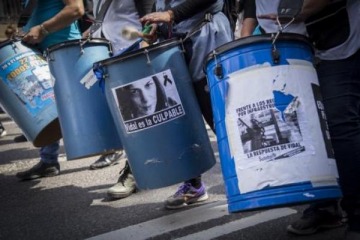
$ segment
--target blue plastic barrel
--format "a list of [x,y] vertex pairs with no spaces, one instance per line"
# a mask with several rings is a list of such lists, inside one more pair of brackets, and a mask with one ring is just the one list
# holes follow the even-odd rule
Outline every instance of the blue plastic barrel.
[[98,62],[94,66],[94,70],[101,80],[105,79],[105,90],[107,99],[116,124],[117,130],[128,156],[129,163],[139,188],[144,189],[160,188],[185,181],[200,175],[212,167],[215,163],[215,159],[205,125],[196,98],[186,63],[182,51],[181,44],[178,40],[174,39],[119,56]]
[[106,39],[82,39],[80,40],[72,40],[51,46],[47,50],[48,59],[50,71],[55,80],[54,88],[66,155],[68,160],[78,159],[111,152],[122,149],[122,145],[119,137],[115,129],[115,124],[113,119],[102,88],[96,83],[96,78],[92,70],[93,63],[110,57],[111,53],[111,45]]
[[29,141],[31,141],[35,147],[41,147],[52,143],[61,138],[61,134],[54,96],[53,83],[50,76],[48,64],[40,52],[25,45],[20,40],[12,39],[0,43],[0,101],[6,111],[13,119],[25,135]]
[[214,50],[205,61],[205,71],[208,78],[216,127],[216,131],[223,176],[225,183],[229,212],[235,212],[246,210],[304,203],[325,199],[334,199],[342,197],[338,182],[338,174],[329,135],[316,72],[313,66],[313,52],[311,46],[305,37],[294,34],[281,34],[277,39],[273,39],[273,35],[253,36],[233,41]]

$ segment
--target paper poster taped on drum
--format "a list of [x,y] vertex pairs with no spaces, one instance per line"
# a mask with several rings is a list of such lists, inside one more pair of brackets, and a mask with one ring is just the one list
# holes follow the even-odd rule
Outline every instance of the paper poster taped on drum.
[[[226,103],[226,126],[231,153],[235,160],[236,170],[239,181],[239,188],[242,193],[257,190],[268,187],[307,181],[323,176],[333,175],[333,167],[326,149],[320,125],[312,84],[318,85],[316,73],[311,66],[291,66],[283,65],[275,67],[262,66],[255,71],[241,71],[229,75],[229,85]],[[328,163],[329,168],[323,168],[321,164],[316,164],[324,161]],[[311,165],[313,169],[308,169],[307,165]]]
[[115,99],[127,133],[135,132],[157,126],[164,123],[168,122],[185,115],[185,112],[173,77],[171,71],[169,69],[153,75],[134,81],[129,84],[123,85],[112,89],[113,95]]
[[0,68],[1,68],[0,77],[4,82],[16,95],[26,107],[27,110],[34,116],[46,106],[51,104],[54,102],[53,81],[51,80],[50,73],[47,63],[43,57],[32,52],[28,52],[26,53],[22,53],[14,56],[1,63]]

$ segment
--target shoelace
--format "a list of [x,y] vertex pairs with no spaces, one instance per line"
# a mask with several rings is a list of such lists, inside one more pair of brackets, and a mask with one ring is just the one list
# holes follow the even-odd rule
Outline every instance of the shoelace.
[[181,195],[182,195],[187,192],[188,192],[188,190],[193,186],[189,183],[184,183],[184,184],[180,186],[178,190],[174,195],[175,197]]
[[130,172],[130,168],[127,162],[126,162],[125,166],[120,172],[120,176],[118,182],[121,183],[124,187],[124,183],[128,177],[128,176]]

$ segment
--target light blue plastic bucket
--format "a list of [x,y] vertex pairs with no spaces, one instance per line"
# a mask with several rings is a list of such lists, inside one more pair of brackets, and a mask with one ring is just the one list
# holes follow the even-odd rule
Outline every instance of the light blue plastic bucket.
[[102,39],[82,39],[80,40],[72,40],[49,47],[47,51],[49,65],[51,73],[55,80],[55,84],[54,88],[65,150],[68,160],[83,158],[107,153],[122,149],[122,145],[119,137],[115,129],[115,124],[113,119],[102,88],[96,83],[96,79],[92,70],[93,63],[111,57],[111,46],[108,40]]
[[[191,80],[183,54],[180,40],[169,40],[162,43],[98,62],[94,66],[94,70],[101,80],[105,82],[105,91],[110,108],[115,120],[116,126],[127,154],[129,163],[139,188],[144,189],[150,189],[159,188],[182,182],[198,176],[211,168],[215,163],[215,159],[205,125],[196,99]],[[156,89],[157,97],[148,93],[146,96],[152,96],[148,102],[158,99],[156,107],[152,110],[147,112],[135,111],[137,107],[131,104],[131,95],[142,95],[140,88],[134,88],[136,84],[152,89]],[[146,109],[150,109],[156,105],[147,104]]]
[[48,64],[40,52],[23,44],[20,40],[13,39],[0,43],[0,101],[7,112],[21,129],[29,141],[31,141],[35,147],[41,147],[52,143],[61,138],[61,132],[54,97],[53,82],[50,76]]
[[341,192],[339,187],[337,170],[329,135],[316,72],[313,66],[313,54],[311,46],[305,37],[294,34],[281,34],[274,42],[273,35],[254,36],[237,40],[221,46],[208,56],[205,65],[205,70],[209,82],[222,170],[230,212],[303,203],[325,199],[335,199],[341,197]]

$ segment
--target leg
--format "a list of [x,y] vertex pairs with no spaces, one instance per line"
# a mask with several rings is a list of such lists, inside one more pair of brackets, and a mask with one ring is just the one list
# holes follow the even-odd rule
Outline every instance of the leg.
[[212,108],[210,94],[208,87],[206,77],[201,80],[193,83],[195,92],[200,108],[200,109],[205,120],[209,126],[213,131],[215,133]]
[[[208,195],[206,191],[205,185],[202,183],[201,175],[194,178],[186,181],[179,187],[176,193],[168,198],[165,202],[165,207],[169,209],[176,209],[184,207],[194,203],[204,201],[208,199]],[[203,116],[205,120],[214,133],[214,128],[213,115],[212,110],[210,94],[208,90],[207,81],[205,77],[193,84],[196,96]]]
[[57,141],[53,143],[40,148],[40,152],[39,150],[41,161],[48,164],[54,164],[58,163],[58,153],[60,146],[60,145],[59,141]]
[[[321,61],[317,69],[329,127],[331,137],[340,177],[340,182],[344,196],[343,200],[341,201],[343,208],[347,213],[350,226],[359,224],[360,220],[352,220],[356,218],[353,213],[360,209],[356,202],[359,201],[360,179],[359,180],[360,166],[360,80],[358,66],[360,57],[359,52],[357,54],[348,59],[335,61]],[[322,227],[337,226],[336,214],[331,214],[334,210],[334,204],[326,206],[326,203],[317,203],[312,205],[304,211],[302,218],[289,226],[288,231],[299,234],[308,234],[316,232],[317,229]],[[350,227],[360,229],[360,226],[355,227]],[[327,221],[333,219],[332,223]]]
[[339,173],[339,178],[343,193],[342,207],[348,214],[350,230],[360,231],[360,73],[359,69],[360,59],[360,51],[349,58],[344,60],[330,61],[324,61],[320,63],[318,70],[320,84],[324,100],[325,109],[327,116],[331,138]]
[[336,228],[344,225],[342,219],[343,221],[343,216],[342,211],[339,206],[339,200],[330,200],[328,201],[322,201],[313,203],[306,209],[304,211],[300,219],[296,220],[287,227],[287,231],[294,234],[301,235],[308,235],[316,233],[318,230]]
[[136,183],[130,167],[128,163],[128,161],[125,162],[125,167],[120,171],[120,175],[118,181],[115,185],[108,189],[107,194],[111,199],[119,199],[124,198],[129,196],[134,192],[136,191]]
[[60,172],[60,166],[58,162],[58,153],[60,145],[60,141],[57,141],[41,148],[40,149],[40,162],[28,170],[26,171],[17,173],[16,176],[22,180],[30,180],[39,178],[44,177],[57,176]]

